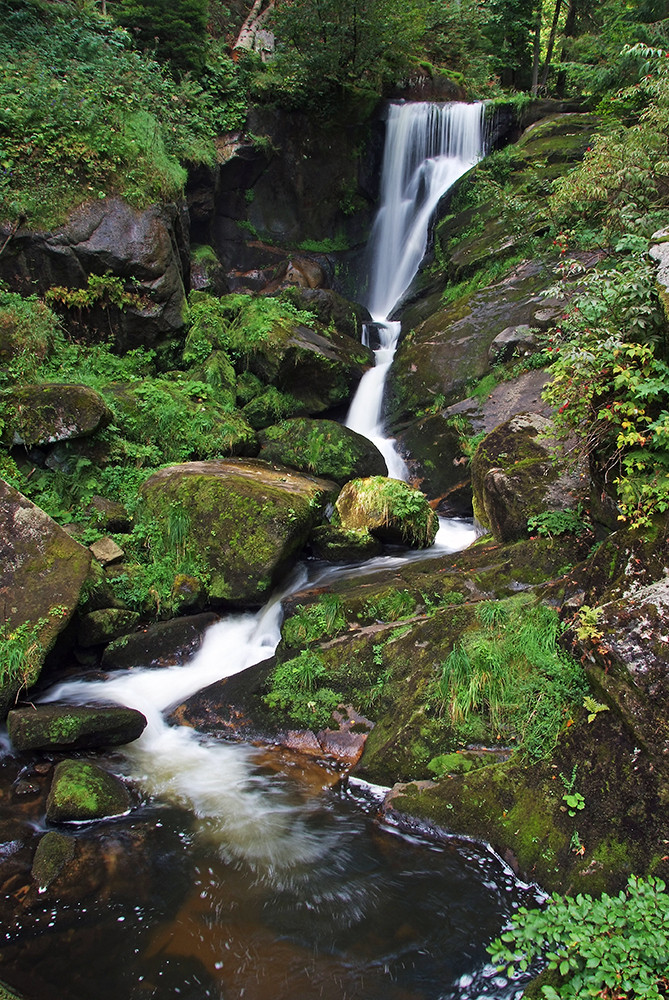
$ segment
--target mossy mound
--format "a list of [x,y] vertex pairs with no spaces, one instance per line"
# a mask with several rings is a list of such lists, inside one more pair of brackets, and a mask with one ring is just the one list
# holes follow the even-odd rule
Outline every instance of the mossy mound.
[[46,654],[69,621],[77,604],[89,571],[91,553],[75,541],[44,512],[16,490],[0,479],[0,591],[6,594],[4,609],[5,624],[0,630],[0,647],[2,651],[2,670],[0,674],[0,715],[4,716],[20,690],[34,684],[38,677]]
[[[622,887],[632,872],[647,871],[666,879],[669,870],[664,843],[669,803],[666,783],[659,777],[651,761],[636,745],[628,729],[613,712],[601,714],[590,724],[583,709],[575,722],[564,732],[554,753],[547,759],[531,764],[515,756],[507,762],[485,767],[463,775],[445,777],[437,782],[404,785],[393,790],[390,807],[433,822],[450,832],[471,836],[487,841],[525,877],[535,880],[547,890],[597,893]],[[565,798],[569,786],[583,798],[582,807],[570,809]]]
[[24,354],[31,364],[48,356],[59,325],[57,318],[45,303],[33,297],[24,298],[15,293],[0,291],[0,363],[5,365]]
[[424,495],[418,490],[402,481],[379,476],[373,476],[362,479],[352,480],[343,487],[336,501],[336,509],[341,527],[348,531],[366,530],[381,540],[391,543],[404,544],[414,548],[425,548],[433,544],[438,527],[438,519],[430,507]]
[[54,823],[87,821],[126,814],[131,809],[131,800],[129,792],[121,780],[93,763],[82,760],[64,760],[59,763],[55,769],[51,787],[47,801],[46,814],[49,821]]
[[234,407],[235,398],[232,390],[219,390],[177,373],[173,379],[158,378],[108,386],[103,392],[115,411],[117,425],[124,436],[137,444],[154,446],[165,460],[203,459],[223,455],[255,454],[257,447],[255,433],[244,418]]
[[9,445],[23,444],[29,447],[89,436],[110,422],[112,414],[102,397],[92,389],[81,385],[57,384],[47,383],[15,387],[0,396],[0,409],[4,418],[3,441]]
[[[201,292],[193,292],[190,297],[194,322],[185,348],[192,354],[198,352],[204,357],[207,351],[223,351],[231,360],[238,375],[250,371],[264,387],[271,386],[283,396],[293,400],[293,409],[282,415],[317,414],[346,401],[372,359],[369,350],[333,325],[324,326],[310,313],[296,309],[290,301],[273,298],[257,298],[241,294],[230,295],[215,299]],[[265,408],[267,414],[261,414],[258,402],[253,411],[253,426],[260,427],[276,420],[276,411],[272,418],[269,403]]]
[[146,719],[142,713],[134,709],[118,707],[90,707],[41,704],[35,707],[15,709],[9,712],[7,722],[10,738],[15,749],[19,751],[34,749],[81,749],[123,745],[133,741],[140,736],[146,725]]
[[260,603],[268,590],[298,555],[327,500],[333,497],[336,487],[328,481],[298,474],[286,468],[276,468],[257,460],[229,460],[213,462],[189,463],[160,470],[147,480],[141,490],[145,503],[145,512],[161,532],[163,551],[174,552],[183,544],[203,567],[207,577],[205,588],[210,602]]
[[139,613],[120,608],[110,607],[92,611],[86,614],[81,614],[78,619],[77,640],[80,646],[86,647],[105,644],[119,637],[132,632],[138,625],[140,621]]
[[364,475],[385,475],[387,471],[385,460],[376,447],[368,439],[336,422],[327,420],[293,419],[265,429],[260,436],[261,449],[258,457],[268,462],[282,464],[332,480],[342,485],[349,480]]
[[518,414],[487,436],[479,445],[472,459],[472,474],[474,513],[481,524],[490,529],[499,541],[512,541],[529,535],[528,518],[550,512],[574,510],[585,497],[587,483],[578,471],[556,462],[557,447],[553,422],[537,413]]

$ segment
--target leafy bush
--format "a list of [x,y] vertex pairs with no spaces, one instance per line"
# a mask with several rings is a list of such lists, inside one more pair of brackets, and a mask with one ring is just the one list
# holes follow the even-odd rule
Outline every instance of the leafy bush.
[[521,908],[512,919],[510,928],[488,947],[492,958],[511,975],[518,969],[525,972],[539,956],[548,960],[548,969],[557,970],[565,980],[558,988],[543,986],[545,1000],[576,1000],[587,996],[621,1000],[627,997],[644,997],[648,1000],[663,1000],[669,990],[669,898],[662,880],[651,877],[644,879],[631,876],[625,889],[613,896],[604,893],[599,901],[584,893],[568,899],[553,894],[545,910]]
[[553,360],[550,369],[552,379],[543,396],[555,409],[558,432],[564,437],[575,435],[581,451],[601,467],[605,479],[616,484],[622,517],[635,525],[647,525],[652,514],[668,509],[669,500],[669,367],[661,356],[664,323],[654,284],[654,269],[639,253],[624,254],[612,267],[593,272],[580,278],[580,293],[572,299],[566,319],[556,331],[549,351]]

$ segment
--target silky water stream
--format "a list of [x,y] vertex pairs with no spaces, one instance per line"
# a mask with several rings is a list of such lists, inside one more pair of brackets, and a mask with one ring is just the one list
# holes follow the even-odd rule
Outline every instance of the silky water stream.
[[[185,665],[115,674],[106,680],[66,682],[46,696],[71,702],[110,701],[140,709],[149,721],[142,738],[106,759],[111,770],[128,775],[143,803],[127,817],[68,830],[80,842],[81,887],[55,903],[51,893],[5,922],[0,975],[32,1000],[128,1000],[179,998],[230,1000],[433,1000],[451,998],[509,1000],[522,992],[522,981],[507,981],[488,963],[485,944],[497,934],[514,909],[534,896],[485,845],[408,833],[377,819],[379,791],[354,782],[339,783],[337,771],[290,755],[208,737],[166,721],[169,709],[206,685],[271,656],[280,637],[281,598],[305,585],[308,570],[301,567],[258,614],[234,614],[210,628],[198,653]],[[368,336],[379,338],[375,367],[365,376],[350,409],[348,425],[374,439],[386,458],[390,475],[405,479],[406,467],[381,428],[383,388],[399,336],[399,325],[388,319],[413,278],[425,252],[429,221],[442,193],[482,155],[482,109],[479,105],[391,105],[382,176],[381,205],[370,243],[371,270],[367,302],[374,322]],[[433,555],[464,548],[474,537],[466,523],[442,521]],[[86,868],[87,846],[103,843],[104,851]],[[96,864],[106,869],[108,881],[95,876]]]

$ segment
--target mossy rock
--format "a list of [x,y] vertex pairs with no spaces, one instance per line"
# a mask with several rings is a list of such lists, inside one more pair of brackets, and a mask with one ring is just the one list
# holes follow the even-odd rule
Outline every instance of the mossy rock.
[[213,346],[226,351],[233,360],[238,374],[250,370],[265,386],[272,386],[282,394],[296,400],[298,408],[293,413],[317,414],[345,402],[350,396],[366,368],[372,363],[371,352],[357,341],[332,325],[326,326],[306,313],[297,313],[279,300],[258,300],[246,295],[231,295],[215,300],[200,293],[191,293],[190,301],[195,310],[206,315]]
[[268,462],[282,464],[332,480],[342,485],[349,480],[363,475],[385,475],[387,471],[385,460],[374,444],[358,433],[334,421],[327,420],[293,419],[265,429],[260,436],[261,449],[258,457]]
[[[666,782],[658,776],[652,760],[635,744],[632,734],[614,712],[602,713],[590,724],[583,709],[574,723],[563,733],[551,757],[531,764],[515,756],[511,760],[433,782],[407,784],[394,788],[390,807],[428,821],[448,831],[485,840],[525,877],[536,881],[549,891],[591,892],[618,891],[631,873],[653,873],[665,879],[669,868],[664,847],[669,803]],[[584,808],[571,815],[564,799],[566,786],[570,781],[584,800]]]
[[129,812],[131,805],[130,794],[122,781],[97,765],[83,760],[64,760],[59,763],[55,769],[49,794],[47,799],[46,814],[49,821],[54,823],[87,821],[109,817],[124,815]]
[[111,607],[95,610],[79,616],[77,628],[77,641],[80,646],[87,647],[106,644],[114,639],[132,632],[138,625],[140,621],[140,614],[129,610]]
[[41,837],[34,856],[31,874],[38,887],[39,891],[43,892],[61,873],[66,866],[75,857],[75,844],[74,839],[56,831],[49,831]]
[[229,460],[213,462],[189,463],[160,470],[149,478],[141,490],[145,504],[144,513],[162,529],[164,550],[169,553],[180,542],[170,543],[170,526],[177,519],[186,536],[187,549],[207,571],[206,594],[211,603],[235,602],[246,604],[261,603],[273,585],[298,556],[325,503],[334,496],[336,488],[333,483],[255,460]]
[[23,353],[27,354],[34,360],[41,360],[48,356],[51,350],[55,336],[59,328],[59,322],[56,316],[44,302],[33,297],[24,298],[14,293],[4,292],[0,299],[0,364],[5,365]]
[[568,465],[565,456],[561,466],[556,462],[557,448],[552,421],[536,413],[517,415],[497,428],[480,443],[472,459],[472,476],[474,513],[481,524],[490,529],[498,540],[505,542],[519,539],[529,534],[528,518],[551,511],[565,511],[576,508],[585,498],[587,483],[583,474]]
[[369,318],[367,311],[360,305],[347,299],[331,289],[294,287],[283,291],[281,297],[293,303],[298,309],[311,312],[325,328],[333,327],[341,333],[359,342],[361,338],[362,325]]
[[21,708],[10,711],[7,720],[9,735],[15,750],[22,751],[37,749],[84,749],[123,745],[136,740],[146,727],[146,719],[142,713],[134,709],[119,707],[96,707],[41,704],[35,707]]
[[102,397],[94,390],[86,386],[78,385],[45,383],[18,386],[0,395],[0,406],[5,422],[2,439],[8,445],[25,445],[29,447],[89,436],[112,420],[112,413]]
[[438,527],[438,519],[430,507],[424,495],[417,489],[402,481],[381,476],[373,476],[362,479],[351,480],[342,488],[335,505],[341,527],[348,531],[366,530],[382,541],[407,545],[414,548],[425,548],[433,544]]
[[0,593],[4,594],[4,628],[0,635],[3,645],[4,669],[0,679],[0,714],[3,718],[20,690],[34,684],[39,675],[45,656],[69,621],[78,602],[89,571],[91,553],[74,540],[43,511],[12,487],[0,479]]
[[347,563],[367,560],[381,554],[383,550],[381,541],[366,530],[358,531],[349,531],[330,525],[317,525],[313,530],[309,538],[309,544],[313,553],[316,557],[332,563]]

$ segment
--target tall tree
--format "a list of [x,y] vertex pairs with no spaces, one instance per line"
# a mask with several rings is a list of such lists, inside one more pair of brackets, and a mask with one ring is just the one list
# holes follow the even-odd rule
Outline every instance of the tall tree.
[[206,50],[207,0],[122,0],[113,8],[116,20],[131,31],[143,47],[155,49],[156,58],[169,64],[179,76],[189,71],[199,75],[204,66]]

